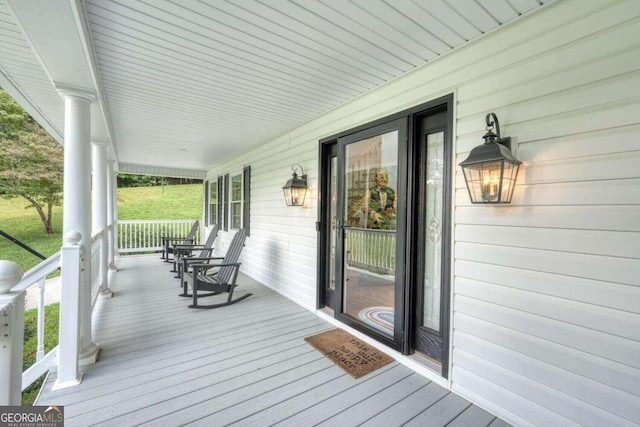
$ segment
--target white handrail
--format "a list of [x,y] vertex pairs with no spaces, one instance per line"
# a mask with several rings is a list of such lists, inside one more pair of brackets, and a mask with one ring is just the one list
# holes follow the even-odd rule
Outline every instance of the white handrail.
[[102,245],[102,237],[104,234],[104,229],[92,236],[90,251],[91,270],[90,287],[92,308],[94,307],[100,290],[101,282],[101,270],[102,266],[100,265]]
[[39,280],[56,270],[60,267],[60,251],[59,251],[26,272],[20,282],[10,289],[16,292],[25,290],[34,284],[39,282]]
[[44,346],[44,332],[45,316],[44,295],[46,279],[47,275],[59,269],[61,260],[61,252],[59,251],[31,269],[24,275],[20,282],[11,289],[12,292],[18,292],[27,290],[28,288],[37,283],[39,284],[39,293],[37,323],[37,345],[36,362],[22,374],[22,391],[30,385],[49,369],[56,361],[57,347],[45,355]]

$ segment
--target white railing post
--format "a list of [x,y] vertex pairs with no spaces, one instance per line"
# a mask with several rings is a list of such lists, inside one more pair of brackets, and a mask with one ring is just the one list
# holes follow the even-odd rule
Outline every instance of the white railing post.
[[24,318],[25,291],[10,291],[11,288],[19,282],[22,276],[22,269],[15,263],[8,261],[0,261],[0,405],[21,405],[23,357]]
[[64,244],[61,251],[61,264],[62,276],[60,310],[59,344],[58,351],[58,376],[53,389],[61,389],[79,384],[83,376],[78,372],[78,364],[80,348],[80,297],[81,275],[81,235],[77,232],[71,231],[64,235]]

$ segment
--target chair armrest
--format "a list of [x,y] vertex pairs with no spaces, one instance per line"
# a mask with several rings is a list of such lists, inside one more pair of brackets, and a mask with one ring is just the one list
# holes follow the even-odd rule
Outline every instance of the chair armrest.
[[189,264],[195,269],[205,269],[205,270],[210,268],[219,267],[231,266],[238,267],[242,264],[240,263],[220,263],[218,264]]
[[[214,260],[221,260],[225,257],[182,257],[181,260],[183,267],[183,271],[187,273],[188,267],[191,267],[199,262],[203,265],[212,265],[208,261]],[[202,261],[207,261],[206,264]]]
[[225,258],[223,257],[189,257],[187,258],[183,258],[184,260],[193,261],[200,261],[217,260],[221,260]]
[[162,239],[165,243],[172,242],[180,242],[178,241],[186,242],[195,240],[193,238],[181,237],[162,237]]

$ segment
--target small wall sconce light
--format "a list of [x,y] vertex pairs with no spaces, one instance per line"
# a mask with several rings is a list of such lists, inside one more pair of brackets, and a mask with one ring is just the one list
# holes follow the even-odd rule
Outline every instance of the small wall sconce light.
[[[497,117],[494,113],[488,113],[486,119],[487,133],[483,136],[485,143],[472,149],[467,159],[459,164],[462,168],[467,187],[472,203],[493,204],[506,204],[511,202],[519,167],[522,162],[515,158],[510,151],[511,145],[511,137],[501,138],[499,124]],[[493,131],[495,126],[495,134]]]
[[[291,168],[293,172],[292,176],[282,188],[283,189],[285,201],[288,206],[303,206],[308,189],[307,182],[307,176],[304,172],[303,168],[298,164],[294,164]],[[299,179],[296,171],[299,167],[302,172],[302,175]]]

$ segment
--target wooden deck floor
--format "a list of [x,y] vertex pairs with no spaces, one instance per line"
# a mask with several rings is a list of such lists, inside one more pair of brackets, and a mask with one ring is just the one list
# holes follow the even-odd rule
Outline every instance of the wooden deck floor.
[[100,344],[101,350],[98,363],[84,369],[84,378],[79,386],[54,392],[50,391],[56,374],[50,374],[37,405],[64,405],[67,426],[107,425],[112,426],[150,425],[155,426],[202,425],[281,426],[397,426],[506,426],[504,422],[397,363],[389,365],[357,380],[353,379],[306,343],[303,338],[333,327],[311,313],[245,276],[239,278],[238,296],[249,291],[254,296],[235,305],[219,309],[199,311],[187,308],[188,299],[178,297],[178,283],[169,272],[169,264],[162,263],[157,256],[136,256],[119,259],[119,272],[114,275],[114,298],[99,301],[94,313],[94,341]]

